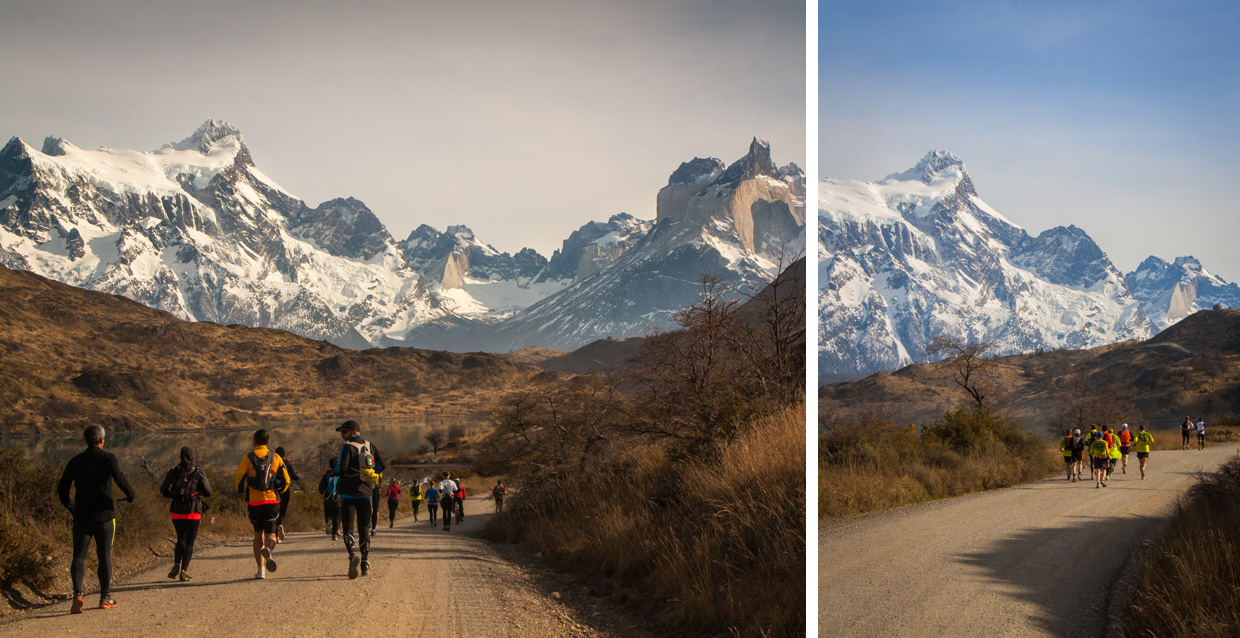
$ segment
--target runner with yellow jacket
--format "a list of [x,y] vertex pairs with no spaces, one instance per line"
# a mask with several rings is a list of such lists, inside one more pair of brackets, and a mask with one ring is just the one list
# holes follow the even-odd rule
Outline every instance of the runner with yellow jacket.
[[276,533],[280,510],[280,493],[289,490],[290,477],[280,456],[268,448],[270,436],[266,429],[259,429],[253,435],[253,451],[245,455],[238,466],[234,481],[237,492],[244,494],[249,518],[254,530],[253,550],[258,569],[255,579],[265,579],[267,571],[274,572],[278,567],[270,554],[277,543]]

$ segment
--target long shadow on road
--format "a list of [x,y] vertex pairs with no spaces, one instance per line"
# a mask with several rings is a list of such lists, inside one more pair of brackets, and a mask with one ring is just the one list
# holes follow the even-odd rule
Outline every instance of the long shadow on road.
[[1028,529],[997,542],[983,551],[958,555],[959,562],[982,569],[982,575],[997,584],[995,590],[1036,609],[1017,622],[1031,623],[1053,636],[1074,637],[1107,636],[1117,621],[1127,597],[1133,559],[1144,542],[1158,532],[1166,519],[1149,516],[1126,516],[1122,517],[1079,517],[1072,525]]

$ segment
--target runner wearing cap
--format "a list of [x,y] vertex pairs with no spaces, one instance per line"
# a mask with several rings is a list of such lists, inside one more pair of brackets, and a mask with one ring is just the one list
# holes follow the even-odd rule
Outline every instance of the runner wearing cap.
[[1079,481],[1081,477],[1083,467],[1083,459],[1087,443],[1079,428],[1074,430],[1072,440],[1072,459],[1075,472],[1073,478],[1074,482]]
[[211,496],[212,490],[205,475],[194,462],[195,458],[193,450],[187,446],[180,450],[180,463],[168,471],[160,485],[160,494],[171,499],[170,515],[177,537],[174,549],[174,564],[167,578],[178,578],[182,582],[192,580],[187,571],[193,552],[203,513],[207,507],[200,498]]
[[410,487],[411,507],[415,523],[419,520],[419,512],[424,496],[424,487],[419,481],[414,480]]
[[1145,479],[1147,465],[1152,444],[1154,439],[1151,433],[1147,432],[1145,426],[1141,425],[1134,442],[1139,463],[1142,481]]
[[336,428],[344,442],[336,458],[337,492],[341,499],[342,526],[345,546],[349,557],[348,578],[354,579],[361,575],[368,575],[370,567],[369,557],[370,539],[368,526],[371,516],[371,500],[385,465],[379,450],[370,442],[363,439],[359,433],[360,426],[355,420],[348,420]]
[[436,523],[439,510],[440,500],[440,493],[434,482],[428,479],[428,484],[424,494],[428,509],[430,526],[434,527]]
[[1089,450],[1091,461],[1092,478],[1096,481],[1096,488],[1105,487],[1105,483],[1110,454],[1110,445],[1106,438],[1100,436],[1090,443]]
[[1122,460],[1122,473],[1126,474],[1126,469],[1133,437],[1127,423],[1121,425],[1121,430],[1118,435],[1119,441],[1119,448]]

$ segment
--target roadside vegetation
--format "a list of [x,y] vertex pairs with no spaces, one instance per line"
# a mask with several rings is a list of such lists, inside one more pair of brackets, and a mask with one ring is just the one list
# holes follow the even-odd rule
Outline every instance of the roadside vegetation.
[[985,410],[958,409],[925,426],[901,425],[879,415],[822,424],[819,448],[819,509],[821,519],[837,519],[931,500],[1010,486],[1050,476],[1061,469],[1062,461],[1043,438],[1035,436],[998,415]]
[[650,337],[637,354],[635,366],[625,372],[553,381],[508,396],[495,413],[495,432],[479,446],[479,469],[486,474],[508,475],[512,496],[486,530],[491,539],[520,543],[557,569],[576,574],[591,592],[639,612],[667,635],[803,636],[805,631],[805,560],[804,283],[784,277],[742,306],[727,301],[719,282],[706,280],[699,303],[676,316],[680,330]]
[[1240,456],[1236,456],[1215,473],[1203,476],[1177,503],[1162,537],[1148,544],[1145,562],[1139,570],[1134,594],[1128,609],[1125,635],[1135,637],[1180,638],[1222,638],[1240,635],[1240,541],[1235,534],[1240,525]]
[[[0,607],[0,615],[61,599],[72,589],[67,570],[73,555],[70,545],[71,517],[60,504],[55,490],[65,464],[52,462],[30,463],[19,449],[0,447],[0,594],[7,603],[7,609]],[[113,583],[156,564],[171,563],[175,534],[169,518],[169,499],[159,496],[158,483],[170,466],[146,469],[145,462],[122,459],[122,468],[138,496],[134,502],[117,504],[117,531],[113,549]],[[223,541],[250,538],[252,533],[242,497],[230,488],[235,467],[202,467],[214,491],[204,518],[197,544],[199,550]],[[292,496],[286,519],[286,531],[322,530],[322,501],[317,493],[318,475],[306,466],[301,489]],[[86,590],[97,589],[93,548],[87,557]],[[238,570],[252,569],[252,564],[238,565]]]

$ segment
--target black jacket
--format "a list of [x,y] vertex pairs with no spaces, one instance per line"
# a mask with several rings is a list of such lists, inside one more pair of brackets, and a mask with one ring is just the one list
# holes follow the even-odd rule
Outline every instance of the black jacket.
[[[374,491],[373,484],[362,479],[360,473],[360,462],[357,447],[347,444],[342,444],[337,456],[337,493],[344,498],[371,498]],[[375,458],[375,472],[381,473],[386,465],[379,450],[371,442],[370,449]],[[361,444],[367,442],[359,435],[349,441]]]
[[170,469],[165,476],[160,486],[160,493],[164,496],[172,499],[170,514],[202,514],[207,508],[200,498],[212,496],[212,490],[203,472],[196,465],[191,469],[187,488],[188,498],[183,498],[178,493],[182,478],[181,466],[177,465]]
[[[114,481],[132,503],[136,494],[120,470],[116,456],[97,447],[92,446],[68,461],[59,482],[57,490],[60,501],[72,513],[75,522],[92,523],[109,521],[115,517],[113,495],[111,486]],[[70,484],[76,486],[74,500],[70,499]]]

